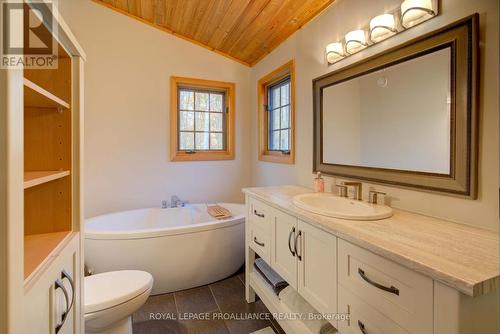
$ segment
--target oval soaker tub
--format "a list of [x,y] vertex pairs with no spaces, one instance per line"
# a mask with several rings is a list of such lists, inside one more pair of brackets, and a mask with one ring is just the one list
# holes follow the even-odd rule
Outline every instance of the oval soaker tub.
[[205,204],[190,204],[185,207],[162,209],[157,208],[133,210],[108,214],[87,219],[85,225],[85,263],[95,273],[126,269],[143,270],[152,274],[154,278],[153,294],[161,294],[200,286],[223,279],[237,271],[244,264],[244,245],[245,241],[244,222],[244,205],[238,204],[220,203],[232,212],[233,217],[225,220],[216,220],[207,213]]

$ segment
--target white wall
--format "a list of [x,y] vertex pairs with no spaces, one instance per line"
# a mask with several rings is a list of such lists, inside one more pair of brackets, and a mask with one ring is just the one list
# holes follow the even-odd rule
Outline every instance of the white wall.
[[[88,57],[85,70],[85,217],[113,211],[154,206],[159,206],[161,201],[174,194],[193,202],[218,201],[242,201],[241,188],[249,184],[250,179],[249,146],[250,130],[246,125],[250,120],[249,97],[250,69],[240,64],[205,49],[163,32],[87,0],[59,0],[60,9],[65,19],[86,52]],[[236,159],[232,161],[206,162],[169,162],[169,79],[173,75],[236,82]]]
[[[475,201],[399,188],[375,185],[378,190],[385,191],[392,197],[391,206],[494,230],[499,230],[498,211],[499,159],[498,118],[498,55],[498,0],[441,0],[441,16],[363,51],[330,67],[325,64],[324,49],[329,42],[341,39],[347,31],[366,25],[370,18],[393,8],[399,4],[400,0],[337,0],[333,5],[292,36],[252,69],[251,95],[252,107],[252,184],[259,185],[290,184],[312,185],[313,125],[312,102],[312,79],[373,54],[474,13],[480,13],[481,62],[480,79],[480,116],[479,199]],[[296,59],[296,164],[291,166],[257,161],[257,97],[256,80],[292,58]],[[328,178],[329,185],[335,182],[334,178]]]

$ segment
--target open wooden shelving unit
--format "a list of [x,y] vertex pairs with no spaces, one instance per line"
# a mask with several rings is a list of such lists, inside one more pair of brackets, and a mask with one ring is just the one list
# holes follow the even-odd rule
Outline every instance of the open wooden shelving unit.
[[63,246],[73,233],[72,204],[72,140],[73,136],[71,104],[72,92],[72,59],[60,46],[57,69],[24,69],[24,236],[24,275],[25,281],[42,269],[54,253]]

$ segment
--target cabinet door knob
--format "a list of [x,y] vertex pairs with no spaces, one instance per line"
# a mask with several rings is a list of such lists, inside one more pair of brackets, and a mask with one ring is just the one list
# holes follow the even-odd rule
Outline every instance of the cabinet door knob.
[[360,268],[358,268],[358,273],[362,279],[371,285],[376,287],[377,288],[394,294],[399,295],[399,289],[395,288],[394,286],[388,287],[385,286],[372,280],[366,276],[365,271]]
[[292,250],[291,242],[292,238],[292,234],[295,234],[295,227],[293,227],[289,234],[288,241],[288,246],[290,253],[291,251],[292,256],[296,257],[294,256],[296,255],[294,250]]
[[69,310],[68,308],[69,304],[69,296],[67,291],[64,285],[60,279],[55,280],[55,290],[60,289],[63,293],[65,299],[66,305],[66,310],[62,315],[61,322],[60,324],[56,324],[55,331],[56,334],[58,333],[64,324],[66,320]]

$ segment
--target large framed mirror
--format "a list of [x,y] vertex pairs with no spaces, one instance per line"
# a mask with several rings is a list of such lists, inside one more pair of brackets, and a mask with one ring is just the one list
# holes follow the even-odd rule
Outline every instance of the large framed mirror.
[[477,98],[478,94],[478,15],[475,14],[443,28],[364,60],[313,80],[314,136],[314,170],[331,175],[413,188],[471,198],[477,198],[478,114]]

